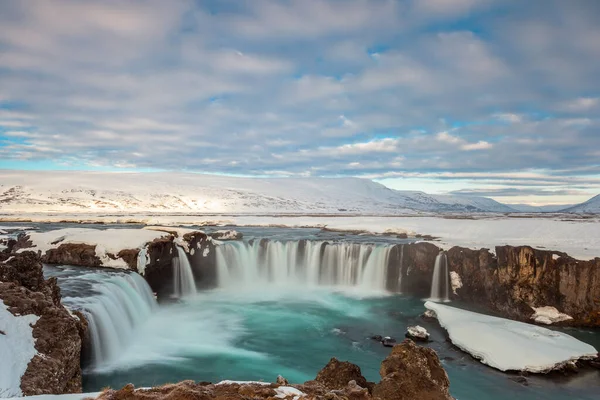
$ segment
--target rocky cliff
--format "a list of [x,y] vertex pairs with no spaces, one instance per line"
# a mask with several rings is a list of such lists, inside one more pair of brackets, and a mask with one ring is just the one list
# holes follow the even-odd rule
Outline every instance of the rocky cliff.
[[[452,299],[486,308],[491,312],[508,318],[532,322],[533,308],[544,307],[554,307],[559,311],[569,315],[573,319],[560,323],[573,326],[600,327],[600,258],[587,261],[576,260],[563,253],[552,251],[535,249],[527,246],[500,246],[495,248],[495,255],[487,249],[474,250],[460,247],[453,247],[447,251],[448,269],[460,282],[451,295]],[[397,245],[390,253],[387,275],[388,290],[412,294],[424,298],[429,296],[435,260],[441,249],[429,242],[404,245]]]
[[14,315],[35,315],[39,317],[33,327],[32,333],[37,354],[30,360],[24,373],[21,378],[21,390],[24,395],[30,395],[54,393],[72,393],[81,392],[81,378],[80,357],[83,338],[86,333],[87,324],[83,316],[72,314],[60,304],[60,291],[55,278],[44,280],[40,258],[36,253],[28,252],[13,254],[8,249],[0,255],[0,300],[8,307],[8,311]]
[[588,261],[576,260],[563,253],[536,249],[526,246],[517,247],[503,246],[496,248],[496,258],[486,250],[475,251],[456,247],[448,251],[448,262],[450,270],[459,273],[463,287],[456,290],[456,298],[463,301],[483,305],[507,317],[515,319],[529,321],[533,312],[532,307],[552,307],[574,318],[562,323],[577,326],[600,327],[600,258]]

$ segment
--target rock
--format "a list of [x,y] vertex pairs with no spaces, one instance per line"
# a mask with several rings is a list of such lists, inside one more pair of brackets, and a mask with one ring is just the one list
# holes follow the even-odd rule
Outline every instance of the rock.
[[377,400],[412,400],[417,399],[440,400],[448,400],[452,399],[449,393],[449,379],[441,364],[435,350],[418,346],[411,339],[406,339],[401,344],[394,346],[392,352],[381,364],[380,373],[382,380],[374,386],[372,393],[373,398]]
[[393,347],[397,344],[396,339],[389,337],[384,337],[382,340],[382,342],[383,346],[388,347]]
[[427,310],[422,314],[422,318],[427,319],[437,319],[437,315],[436,315],[435,311],[431,310]]
[[381,342],[383,339],[384,338],[380,335],[374,335],[369,338],[378,342]]
[[529,384],[528,379],[523,376],[515,376],[517,377],[513,377],[509,378],[510,380],[520,384],[524,386],[528,386]]
[[98,267],[102,266],[102,262],[96,254],[96,245],[80,243],[64,243],[55,248],[48,249],[42,257],[43,262],[49,264],[75,265],[89,267]]
[[211,235],[212,238],[216,240],[226,241],[227,240],[239,240],[243,238],[243,234],[234,230],[218,230],[220,231],[213,232]]
[[429,340],[429,336],[430,336],[426,329],[422,327],[417,325],[418,326],[412,326],[407,328],[406,337],[413,339],[417,341],[422,341],[426,342]]
[[408,237],[407,233],[401,233],[397,235],[397,238],[402,239],[407,239]]
[[290,384],[288,382],[283,376],[279,375],[278,374],[276,381],[277,384],[282,385],[286,385]]
[[21,380],[21,389],[24,395],[72,393],[81,392],[82,387],[80,361],[82,342],[87,330],[87,324],[69,313],[60,302],[60,291],[55,277],[44,281],[41,260],[36,253],[28,251],[11,255],[9,259],[0,263],[0,298],[13,314],[25,315],[32,314],[40,317],[33,326],[32,334],[35,341],[35,348],[38,353],[29,362]]
[[368,386],[367,381],[362,375],[360,368],[356,365],[348,362],[342,362],[332,357],[329,362],[317,375],[315,381],[321,384],[326,388],[330,390],[335,389],[341,390],[347,387],[348,383],[351,381],[355,381],[355,383],[364,388]]

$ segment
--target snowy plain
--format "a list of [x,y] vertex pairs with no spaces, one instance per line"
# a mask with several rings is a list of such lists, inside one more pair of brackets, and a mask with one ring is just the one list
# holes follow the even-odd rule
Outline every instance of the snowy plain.
[[301,227],[324,228],[342,231],[356,231],[372,234],[388,234],[429,235],[437,238],[435,244],[445,249],[455,246],[477,249],[484,248],[494,251],[495,246],[510,245],[516,246],[527,245],[537,248],[566,253],[575,259],[586,260],[600,257],[600,218],[566,218],[560,215],[544,217],[514,218],[498,215],[473,215],[468,218],[461,218],[453,216],[343,216],[323,215],[307,216],[283,215],[279,216],[267,215],[256,216],[238,215],[204,215],[130,214],[117,215],[113,214],[40,214],[0,215],[0,221],[47,222],[71,221],[78,223],[133,223],[150,225],[200,227],[209,225],[214,226],[293,227]]
[[424,304],[427,309],[434,311],[441,326],[447,331],[451,341],[454,345],[478,359],[484,364],[502,371],[525,371],[535,373],[545,373],[564,365],[569,362],[587,358],[595,358],[598,352],[593,346],[578,340],[564,333],[529,324],[472,312],[449,306],[428,301]]

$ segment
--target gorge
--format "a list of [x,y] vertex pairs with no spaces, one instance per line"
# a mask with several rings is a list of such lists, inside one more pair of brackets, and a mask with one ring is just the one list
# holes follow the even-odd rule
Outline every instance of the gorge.
[[[97,390],[107,385],[118,387],[130,382],[145,386],[182,379],[263,379],[276,371],[297,382],[308,379],[323,363],[326,356],[338,355],[361,365],[373,365],[374,359],[385,359],[385,348],[365,338],[375,334],[401,336],[409,322],[422,321],[419,315],[424,311],[422,298],[449,299],[456,304],[532,323],[533,308],[550,306],[573,317],[559,326],[598,328],[598,260],[577,261],[562,253],[523,247],[501,246],[494,252],[455,247],[443,251],[433,243],[412,238],[379,237],[341,233],[283,229],[267,236],[259,229],[244,229],[244,239],[232,241],[212,240],[209,234],[192,229],[161,227],[106,229],[111,238],[151,231],[153,239],[130,248],[113,249],[96,233],[97,242],[81,243],[65,229],[40,232],[50,244],[47,249],[34,232],[10,244],[5,254],[14,256],[42,247],[41,259],[59,266],[44,266],[45,276],[59,280],[65,306],[82,311],[88,322],[88,348],[84,347],[84,390]],[[436,332],[431,346],[439,352],[451,378],[458,382],[452,393],[473,393],[473,377],[483,382],[500,378],[468,361],[453,362],[456,350],[444,343],[444,332],[432,321],[426,329]],[[294,347],[315,349],[317,356],[299,357]],[[99,267],[105,262],[126,267],[120,270]],[[584,340],[598,340],[595,336],[574,330]],[[377,371],[366,367],[364,373],[372,380]],[[95,236],[87,231],[77,231],[88,239]],[[210,367],[198,367],[209,360]]]

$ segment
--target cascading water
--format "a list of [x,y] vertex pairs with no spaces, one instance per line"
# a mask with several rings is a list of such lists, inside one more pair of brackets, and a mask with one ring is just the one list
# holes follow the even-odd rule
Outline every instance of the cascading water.
[[447,257],[445,252],[440,252],[437,256],[435,262],[431,286],[430,299],[436,301],[449,301],[450,286],[450,282],[447,261]]
[[230,242],[217,246],[217,261],[219,287],[244,286],[252,287],[271,283],[292,285],[296,284],[356,287],[367,290],[384,291],[389,255],[392,246],[384,245],[341,243],[329,243],[318,241],[256,241],[252,242]]
[[56,276],[64,296],[61,302],[71,309],[77,309],[83,312],[88,322],[91,341],[90,368],[98,369],[119,357],[123,350],[127,348],[134,338],[136,329],[146,321],[157,306],[156,301],[150,288],[144,279],[136,273],[110,272],[100,271],[92,272],[88,270],[52,267],[45,267],[45,274],[52,276]]
[[398,284],[397,288],[398,292],[402,292],[402,281],[403,273],[404,253],[404,245],[401,246],[400,255],[400,264],[398,268]]
[[180,298],[190,296],[196,294],[197,290],[194,277],[190,263],[184,249],[177,245],[177,256],[172,259],[173,271],[174,295]]

